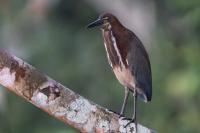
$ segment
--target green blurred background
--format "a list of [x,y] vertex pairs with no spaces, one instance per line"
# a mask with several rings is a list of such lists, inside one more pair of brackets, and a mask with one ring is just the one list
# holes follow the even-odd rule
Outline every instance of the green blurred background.
[[[153,86],[153,101],[147,104],[139,101],[138,116],[138,121],[144,125],[153,129],[160,133],[200,133],[200,127],[199,125],[200,121],[200,80],[199,82],[200,69],[200,0],[151,0],[67,0],[0,0],[0,47],[22,58],[34,66],[38,69],[71,89],[96,103],[113,110],[119,111],[121,106],[124,93],[124,89],[118,82],[114,76],[107,62],[106,55],[103,44],[100,30],[96,29],[88,31],[85,26],[103,12],[110,12],[116,15],[124,25],[136,33],[144,44],[149,54],[152,66]],[[21,98],[1,87],[0,90],[0,133],[77,133],[77,131],[56,120],[32,105],[28,103]],[[127,108],[127,116],[130,116],[132,111],[132,98],[130,98]]]

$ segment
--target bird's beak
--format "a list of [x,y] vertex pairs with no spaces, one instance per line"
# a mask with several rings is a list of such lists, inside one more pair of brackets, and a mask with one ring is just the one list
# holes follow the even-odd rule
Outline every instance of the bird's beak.
[[103,20],[99,18],[98,19],[88,25],[87,26],[88,29],[99,26],[103,25]]

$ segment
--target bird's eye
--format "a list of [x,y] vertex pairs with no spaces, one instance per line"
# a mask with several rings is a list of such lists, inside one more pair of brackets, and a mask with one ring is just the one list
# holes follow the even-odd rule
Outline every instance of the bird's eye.
[[105,24],[109,23],[109,18],[108,17],[104,17],[103,19],[104,23]]

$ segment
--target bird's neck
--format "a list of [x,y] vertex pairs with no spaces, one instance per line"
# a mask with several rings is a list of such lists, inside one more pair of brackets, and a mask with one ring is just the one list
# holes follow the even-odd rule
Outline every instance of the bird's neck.
[[[117,29],[117,27],[113,27],[111,26],[107,28],[109,29],[102,29],[103,36],[104,40],[104,43],[108,59],[110,64],[112,68],[117,67],[124,68],[128,66],[128,64],[126,60],[127,54],[126,48],[126,44],[123,44],[122,40],[121,42],[121,38],[123,35],[123,29]],[[122,35],[119,34],[121,33]]]

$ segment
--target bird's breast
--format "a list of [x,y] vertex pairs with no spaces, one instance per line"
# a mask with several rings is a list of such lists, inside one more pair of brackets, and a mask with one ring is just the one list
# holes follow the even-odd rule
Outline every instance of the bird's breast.
[[106,30],[108,31],[103,31],[104,43],[108,59],[109,63],[111,66],[116,77],[122,85],[123,85],[131,89],[134,88],[135,88],[135,78],[130,69],[129,68],[129,64],[126,58],[127,58],[127,53],[128,55],[127,48],[128,44],[122,40],[120,36],[114,36],[117,34],[114,34],[112,30]]
[[135,88],[135,79],[134,74],[133,76],[130,70],[131,69],[125,68],[120,68],[119,66],[115,66],[113,69],[113,71],[116,77],[122,85],[127,87],[131,89],[131,88]]

